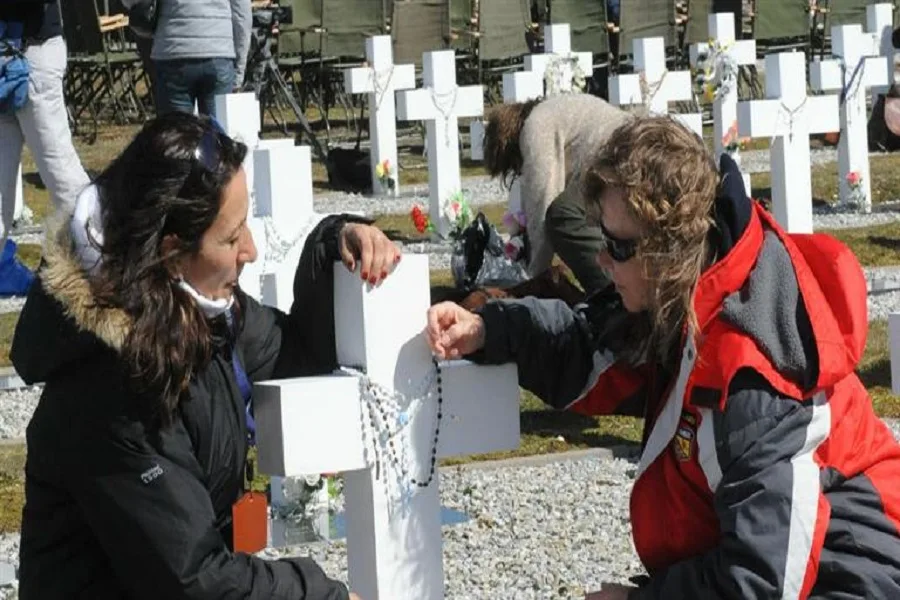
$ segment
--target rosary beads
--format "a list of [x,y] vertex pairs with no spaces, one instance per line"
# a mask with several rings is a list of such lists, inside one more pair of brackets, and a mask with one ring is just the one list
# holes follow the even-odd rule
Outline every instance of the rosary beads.
[[[432,395],[437,396],[436,417],[433,441],[429,456],[430,464],[427,477],[415,476],[410,477],[409,459],[407,449],[411,441],[409,428],[411,404],[403,405],[404,396],[385,389],[363,375],[360,376],[363,401],[363,444],[367,449],[371,449],[376,479],[388,482],[388,466],[395,473],[398,486],[407,493],[410,487],[427,488],[434,480],[437,464],[437,457],[443,411],[443,400],[442,369],[433,357],[434,371],[429,374],[418,388],[408,395],[409,401],[419,401],[419,410]],[[367,432],[371,434],[371,446],[367,439]]]

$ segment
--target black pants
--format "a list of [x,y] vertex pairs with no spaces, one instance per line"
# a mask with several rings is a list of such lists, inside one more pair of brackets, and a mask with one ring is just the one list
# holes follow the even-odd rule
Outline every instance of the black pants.
[[603,235],[599,227],[592,226],[587,223],[585,210],[580,189],[576,186],[569,186],[553,201],[547,211],[545,221],[545,233],[549,238],[557,255],[570,268],[585,292],[589,295],[609,285],[610,279],[598,263],[597,258],[604,245]]

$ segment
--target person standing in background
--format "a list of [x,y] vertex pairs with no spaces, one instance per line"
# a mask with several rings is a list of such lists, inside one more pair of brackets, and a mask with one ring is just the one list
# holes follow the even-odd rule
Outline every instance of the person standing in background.
[[27,145],[33,157],[42,181],[48,190],[55,210],[71,210],[79,193],[89,184],[89,178],[74,147],[65,104],[63,82],[67,64],[67,55],[58,0],[3,0],[0,4],[0,21],[22,26],[4,30],[21,30],[21,40],[3,40],[21,46],[28,65],[28,99],[20,108],[0,116],[0,225],[0,295],[14,295],[31,282],[31,273],[16,260],[14,245],[5,243],[14,221],[16,185],[23,146]]
[[170,0],[159,4],[159,18],[154,36],[151,57],[155,65],[157,114],[161,115],[172,111],[194,112],[195,103],[199,113],[215,116],[214,96],[229,93],[240,87],[243,81],[251,33],[252,20],[250,0]]

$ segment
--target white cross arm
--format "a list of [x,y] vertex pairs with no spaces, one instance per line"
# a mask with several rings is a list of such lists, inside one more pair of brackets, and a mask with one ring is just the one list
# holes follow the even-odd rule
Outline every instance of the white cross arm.
[[[448,107],[447,114],[442,114],[435,102],[430,88],[404,91],[397,94],[397,113],[398,119],[408,121],[427,120],[448,117],[470,117],[481,116],[484,110],[483,91],[481,86],[466,86],[457,88],[455,102],[452,107]],[[443,98],[438,100],[439,104],[448,99]],[[454,92],[444,92],[444,94],[451,94]]]
[[[834,59],[814,62],[810,68],[810,85],[813,90],[826,92],[841,90],[844,86],[844,74],[842,70],[840,61]],[[887,91],[891,83],[891,76],[887,57],[874,56],[865,58],[863,64],[860,68],[863,78],[859,85],[860,89],[869,88],[877,92]],[[847,78],[852,77],[852,71],[846,73]],[[854,81],[853,86],[858,85]]]
[[[693,99],[693,83],[690,71],[669,71],[665,75],[661,85],[657,93],[663,96],[669,101],[688,101]],[[651,85],[651,95],[653,90]]]
[[[665,73],[664,77],[658,89],[654,89],[654,84],[647,84],[649,94],[663,98],[667,101],[687,101],[692,100],[692,83],[690,71],[670,71]],[[644,103],[641,80],[639,74],[629,74],[610,77],[609,82],[609,88],[610,102],[615,105],[635,105]]]
[[807,97],[805,106],[794,115],[793,131],[791,127],[791,115],[780,100],[759,100],[739,102],[738,107],[739,136],[746,137],[786,136],[792,134],[802,135],[824,133],[840,130],[839,101],[836,95]]
[[503,101],[506,103],[514,103],[525,102],[532,99],[541,98],[544,94],[544,82],[542,74],[531,71],[519,71],[521,72],[505,73],[502,80],[503,90]]
[[592,71],[593,54],[589,52],[572,52],[574,53],[557,55],[551,54],[540,54],[528,55],[525,57],[524,64],[526,71],[531,71],[543,75],[551,61],[560,59],[571,58],[575,58],[578,65],[585,74],[590,74]]
[[[352,471],[367,468],[361,420],[360,382],[356,377],[341,373],[329,376],[309,377],[257,383],[254,387],[254,411],[257,427],[259,471],[270,475],[290,477],[316,473]],[[442,411],[439,434],[438,457],[484,453],[517,448],[520,440],[518,390],[515,365],[481,366],[465,361],[442,362]],[[418,410],[414,405],[410,425],[413,431],[425,433],[412,444],[421,449],[432,448],[434,429],[426,424],[436,423],[436,399],[432,398]],[[419,426],[413,421],[425,418],[426,427]]]
[[611,103],[618,106],[635,105],[643,103],[642,93],[639,76],[635,74],[620,75],[609,77],[609,94]]
[[[353,67],[344,71],[344,88],[350,93],[375,93],[375,78],[372,67]],[[382,84],[379,80],[379,85],[390,86],[391,93],[396,89],[409,89],[415,87],[415,65],[405,65],[393,65],[389,80]]]
[[[748,65],[755,64],[756,60],[756,44],[755,40],[740,40],[732,42],[726,52],[733,57],[738,65]],[[691,67],[697,67],[701,55],[707,55],[710,51],[710,45],[706,42],[702,42],[691,45],[689,50]]]

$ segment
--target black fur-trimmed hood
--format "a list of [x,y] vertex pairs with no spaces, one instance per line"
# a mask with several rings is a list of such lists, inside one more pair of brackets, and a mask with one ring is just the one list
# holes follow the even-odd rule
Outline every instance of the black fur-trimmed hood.
[[88,277],[81,265],[76,253],[70,229],[71,215],[52,218],[49,223],[43,250],[43,259],[35,283],[30,291],[17,326],[11,352],[11,359],[18,374],[28,383],[46,381],[54,372],[70,366],[74,361],[87,359],[94,353],[112,350],[116,352],[121,351],[132,325],[132,319],[122,309],[98,307]]

